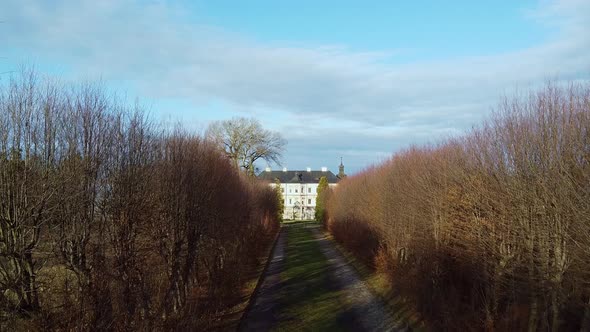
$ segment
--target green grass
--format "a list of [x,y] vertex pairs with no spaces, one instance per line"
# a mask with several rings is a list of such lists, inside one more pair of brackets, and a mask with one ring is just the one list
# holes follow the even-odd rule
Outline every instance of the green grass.
[[296,220],[286,219],[281,222],[284,224],[291,224],[308,223],[316,223],[318,222],[312,219],[300,220]]
[[286,265],[282,277],[285,283],[281,296],[283,300],[278,331],[327,331],[344,330],[339,318],[343,310],[343,303],[340,292],[334,287],[329,278],[328,264],[310,230],[305,227],[310,222],[297,222],[287,226],[287,236]]

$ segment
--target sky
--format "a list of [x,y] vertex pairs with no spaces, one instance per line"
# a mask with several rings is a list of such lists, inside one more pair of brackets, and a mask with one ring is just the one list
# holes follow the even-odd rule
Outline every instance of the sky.
[[347,174],[353,174],[369,166],[383,161],[397,151],[416,145],[432,143],[464,133],[488,117],[502,97],[533,89],[548,81],[590,81],[590,0],[519,1],[224,1],[54,0],[50,1],[2,0],[0,4],[0,74],[1,81],[24,64],[33,64],[39,72],[71,82],[99,80],[109,88],[141,102],[157,120],[183,123],[189,129],[202,133],[211,121],[229,119],[235,116],[255,117],[268,129],[280,132],[288,142],[281,165],[269,165],[275,169],[319,169],[324,165],[336,173],[342,156]]

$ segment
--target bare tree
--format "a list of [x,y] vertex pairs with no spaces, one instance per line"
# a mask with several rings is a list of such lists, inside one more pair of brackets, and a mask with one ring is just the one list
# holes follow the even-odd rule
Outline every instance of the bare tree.
[[262,127],[259,121],[253,118],[234,117],[230,120],[218,121],[211,123],[206,132],[206,137],[211,140],[223,150],[232,161],[236,168],[244,169],[249,175],[254,175],[254,164],[257,160],[262,159],[268,162],[279,163],[286,142],[279,133],[267,130]]
[[54,129],[52,119],[55,111],[48,95],[40,93],[38,78],[33,71],[24,71],[20,79],[10,81],[8,93],[1,95],[0,114],[0,128],[3,133],[0,139],[0,295],[0,309],[26,316],[36,313],[40,308],[37,277],[42,261],[36,253],[49,219],[49,213],[52,208],[52,198],[55,192],[55,178],[51,161],[54,141],[53,135]]
[[[450,140],[440,145],[409,149],[396,154],[390,161],[349,178],[337,188],[328,205],[329,216],[328,228],[337,240],[368,262],[380,260],[379,268],[390,276],[394,286],[432,325],[452,330],[479,327],[486,330],[526,330],[530,331],[587,330],[590,325],[589,251],[590,231],[590,160],[589,156],[590,108],[590,87],[586,84],[557,85],[551,83],[526,97],[505,99],[490,120],[461,139]],[[366,250],[376,243],[383,248],[381,258]],[[374,229],[377,233],[364,232],[363,229]]]
[[[240,172],[213,143],[179,128],[173,132],[157,129],[137,105],[130,107],[109,95],[97,84],[73,85],[69,91],[51,81],[41,85],[34,71],[26,71],[0,87],[0,330],[145,330],[207,330],[233,297],[240,293],[257,258],[266,250],[278,228],[278,199],[272,189]],[[254,124],[258,131],[249,136],[261,138],[258,144],[273,142],[274,136]],[[254,153],[277,159],[277,154],[269,154],[254,143]],[[257,155],[238,155],[253,162]]]

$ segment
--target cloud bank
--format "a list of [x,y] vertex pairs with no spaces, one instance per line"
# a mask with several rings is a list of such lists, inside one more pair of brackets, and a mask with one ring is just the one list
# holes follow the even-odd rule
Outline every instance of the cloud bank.
[[511,92],[516,87],[527,87],[555,77],[566,80],[587,80],[590,76],[590,1],[541,2],[538,8],[526,13],[535,23],[551,26],[556,33],[540,45],[507,53],[447,60],[399,64],[395,63],[395,52],[355,52],[342,45],[327,45],[320,47],[261,42],[222,29],[193,22],[182,7],[163,2],[115,1],[56,1],[51,3],[9,0],[4,5],[6,33],[0,36],[1,44],[37,59],[66,64],[68,73],[85,77],[101,77],[107,81],[123,81],[135,88],[140,96],[188,100],[195,105],[205,105],[211,100],[219,100],[238,112],[262,115],[262,122],[283,133],[290,142],[286,162],[300,168],[307,157],[311,166],[333,162],[341,155],[350,157],[353,169],[358,169],[407,144],[424,142],[430,139],[460,132],[480,120],[502,94]]

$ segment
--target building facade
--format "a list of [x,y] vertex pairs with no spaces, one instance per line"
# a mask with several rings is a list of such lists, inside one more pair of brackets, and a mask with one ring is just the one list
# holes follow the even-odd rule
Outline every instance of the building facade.
[[275,187],[277,178],[280,183],[282,191],[285,209],[283,219],[288,220],[305,220],[314,219],[317,194],[317,188],[321,177],[325,176],[328,181],[329,187],[334,188],[341,179],[345,177],[344,171],[344,167],[341,162],[338,176],[327,169],[327,167],[322,167],[320,171],[312,171],[309,167],[305,170],[296,170],[290,171],[285,168],[283,170],[275,171],[267,168],[257,176],[261,179],[268,181],[270,186]]

